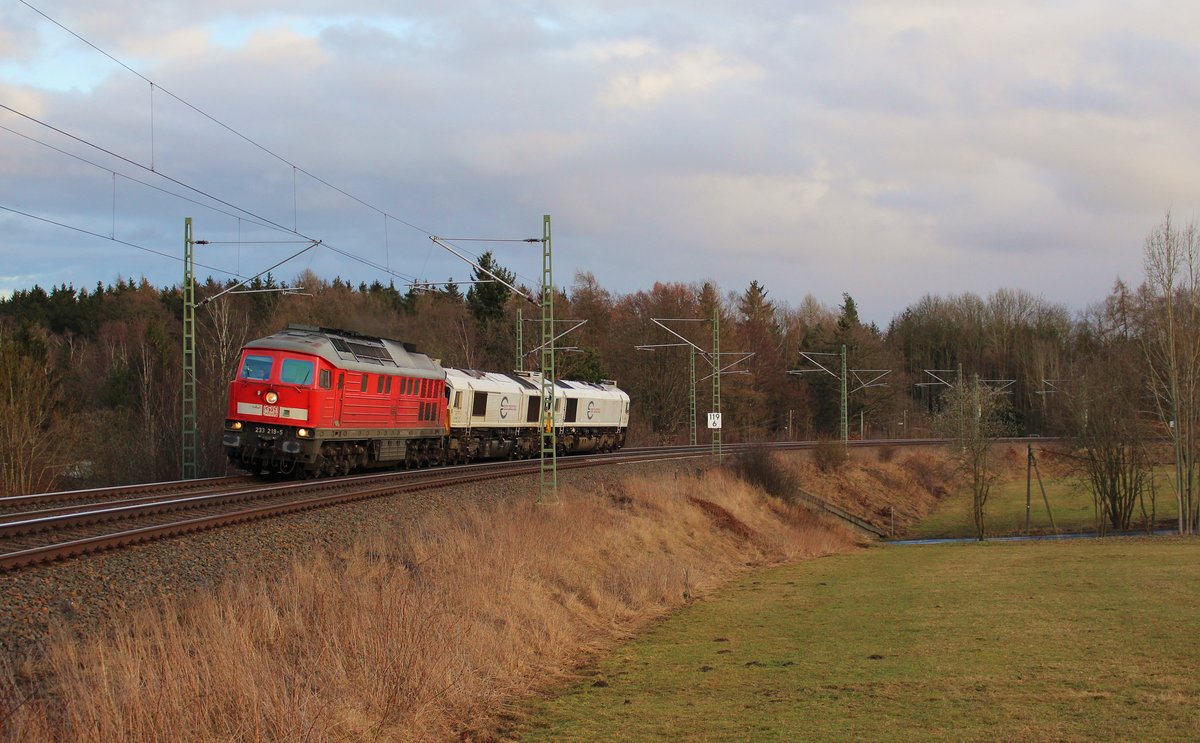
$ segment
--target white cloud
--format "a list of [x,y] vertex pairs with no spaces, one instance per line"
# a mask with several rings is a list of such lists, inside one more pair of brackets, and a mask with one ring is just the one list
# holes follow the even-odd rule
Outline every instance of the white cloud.
[[754,80],[762,74],[756,66],[709,48],[704,48],[677,55],[659,64],[649,63],[637,70],[620,72],[611,77],[599,96],[604,106],[640,108],[657,103],[672,95],[689,95],[704,92],[728,82],[738,80]]
[[[1169,206],[1189,214],[1200,185],[1194,123],[1200,116],[1200,44],[1193,39],[1200,7],[1169,2],[962,3],[957,1],[824,3],[756,2],[714,7],[701,15],[689,3],[429,3],[218,0],[200,5],[161,1],[132,12],[113,0],[66,0],[53,8],[55,17],[189,102],[288,160],[283,162],[159,92],[151,119],[149,86],[21,7],[0,12],[0,40],[9,59],[0,68],[0,93],[7,104],[262,216],[411,275],[442,279],[468,271],[431,247],[422,230],[461,235],[527,235],[551,212],[563,249],[559,279],[582,267],[615,291],[632,291],[659,280],[718,278],[735,290],[758,278],[781,300],[798,304],[808,292],[835,304],[846,290],[880,323],[927,291],[991,291],[1006,284],[1083,304],[1104,294],[1116,273],[1137,280],[1141,239]],[[71,222],[104,235],[111,230],[173,255],[183,216],[191,214],[215,240],[272,236],[238,220],[127,182],[123,175],[156,176],[0,111],[0,123],[102,163],[97,170],[0,131],[0,204]],[[4,233],[0,252],[11,274],[83,286],[146,272],[157,283],[176,283],[178,266],[165,259],[64,233],[41,222]],[[307,268],[357,281],[381,278],[376,270],[328,252],[306,256]],[[277,257],[270,248],[210,251],[214,264],[232,270]],[[290,167],[289,161],[368,203],[366,207]],[[535,274],[537,267],[516,251],[506,256],[520,273]],[[376,206],[421,229],[383,221]]]
[[640,38],[633,39],[623,39],[601,42],[590,42],[581,44],[577,52],[598,63],[608,63],[617,60],[634,60],[661,55],[661,49],[651,40]]

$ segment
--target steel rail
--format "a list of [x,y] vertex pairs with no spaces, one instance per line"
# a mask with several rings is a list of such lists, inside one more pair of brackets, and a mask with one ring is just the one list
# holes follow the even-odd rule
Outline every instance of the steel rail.
[[0,570],[10,570],[71,557],[232,525],[402,492],[461,484],[480,480],[478,474],[440,480],[390,484],[353,492],[330,495],[282,504],[246,509],[232,513],[203,517],[175,523],[151,526],[17,551],[0,555]]
[[173,490],[192,490],[208,487],[234,484],[239,481],[251,481],[253,477],[246,475],[231,476],[124,485],[90,489],[61,491],[46,493],[0,497],[0,509],[12,506],[21,506],[33,503],[50,503],[68,500],[96,499],[115,496],[122,496],[148,492],[159,493],[169,492]]
[[[0,570],[11,570],[75,556],[152,541],[214,528],[398,493],[445,487],[533,473],[532,460],[497,463],[487,468],[446,476],[438,472],[431,478],[395,481],[395,473],[390,473],[392,481],[375,484],[346,493],[327,495],[165,524],[138,528],[24,549],[0,555]],[[43,525],[43,530],[110,521],[125,515],[152,515],[171,510],[171,502],[99,510],[88,513],[61,516],[0,525],[0,536],[26,534]],[[194,508],[274,495],[284,495],[298,486],[326,489],[352,485],[355,479],[379,479],[378,475],[293,483],[230,494],[180,499]],[[572,468],[615,463],[609,454],[605,458],[571,462]],[[653,455],[646,453],[629,456],[630,461],[644,460]]]
[[[317,490],[359,485],[363,487],[353,491],[264,506],[166,524],[149,526],[0,554],[0,570],[10,570],[59,559],[230,525],[383,496],[523,475],[534,474],[536,460],[515,460],[476,466],[385,473],[305,481],[204,496],[189,496],[168,501],[103,508],[88,512],[35,518],[0,524],[0,536],[12,536],[179,510],[205,507]],[[606,465],[623,465],[667,459],[702,459],[712,455],[708,447],[681,446],[637,449],[602,455],[580,455],[564,459],[560,466],[569,469]],[[797,494],[802,503],[847,522],[854,528],[882,537],[884,531],[812,494],[801,491]],[[735,444],[727,448],[727,454],[763,448],[789,450],[814,448],[819,442],[769,442],[765,444]],[[932,438],[860,442],[850,442],[861,447],[888,445],[926,446],[946,443]],[[100,491],[65,491],[53,495],[95,493]],[[207,483],[227,481],[231,478],[209,478]],[[456,469],[470,471],[442,476]],[[99,489],[116,493],[121,488]],[[1007,443],[1028,440],[1014,438]],[[178,481],[192,484],[203,481]]]
[[153,500],[147,503],[143,503],[102,508],[0,523],[0,538],[4,538],[125,519],[227,504],[288,494],[295,491],[294,486],[267,486],[267,487],[223,493],[188,496],[167,500]]

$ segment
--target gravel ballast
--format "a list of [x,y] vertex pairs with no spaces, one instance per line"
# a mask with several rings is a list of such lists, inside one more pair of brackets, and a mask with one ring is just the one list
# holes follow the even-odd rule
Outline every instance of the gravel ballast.
[[[389,496],[213,530],[0,574],[0,652],[11,659],[37,654],[50,637],[54,626],[76,634],[90,633],[134,609],[165,598],[182,597],[214,589],[221,581],[241,575],[269,575],[303,555],[343,549],[369,532],[394,530],[428,513],[457,504],[474,503],[484,506],[513,499],[536,499],[540,491],[539,475],[524,475],[469,485]],[[558,472],[559,486],[595,493],[630,475],[654,475],[696,469],[696,463],[661,462],[599,467]]]

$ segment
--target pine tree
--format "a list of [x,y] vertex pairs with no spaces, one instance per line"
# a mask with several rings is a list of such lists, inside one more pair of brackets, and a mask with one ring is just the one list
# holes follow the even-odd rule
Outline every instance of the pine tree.
[[[512,292],[506,284],[514,284],[515,274],[502,268],[489,250],[480,256],[478,267],[473,272],[473,278],[476,283],[467,291],[466,300],[469,307],[478,324],[482,326],[503,318],[506,301]],[[505,282],[497,281],[493,276],[497,277]]]

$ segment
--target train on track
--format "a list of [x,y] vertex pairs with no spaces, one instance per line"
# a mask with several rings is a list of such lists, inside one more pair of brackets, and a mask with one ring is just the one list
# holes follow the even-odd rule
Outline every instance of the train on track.
[[249,472],[320,476],[337,475],[371,467],[416,467],[467,462],[479,459],[522,458],[540,456],[542,427],[552,417],[558,454],[618,451],[626,442],[630,397],[613,382],[554,381],[553,415],[542,415],[542,374],[534,372],[497,373],[444,367],[408,343],[333,329],[290,324],[286,330],[247,343],[242,349],[236,378],[231,382],[223,442],[230,463]]

